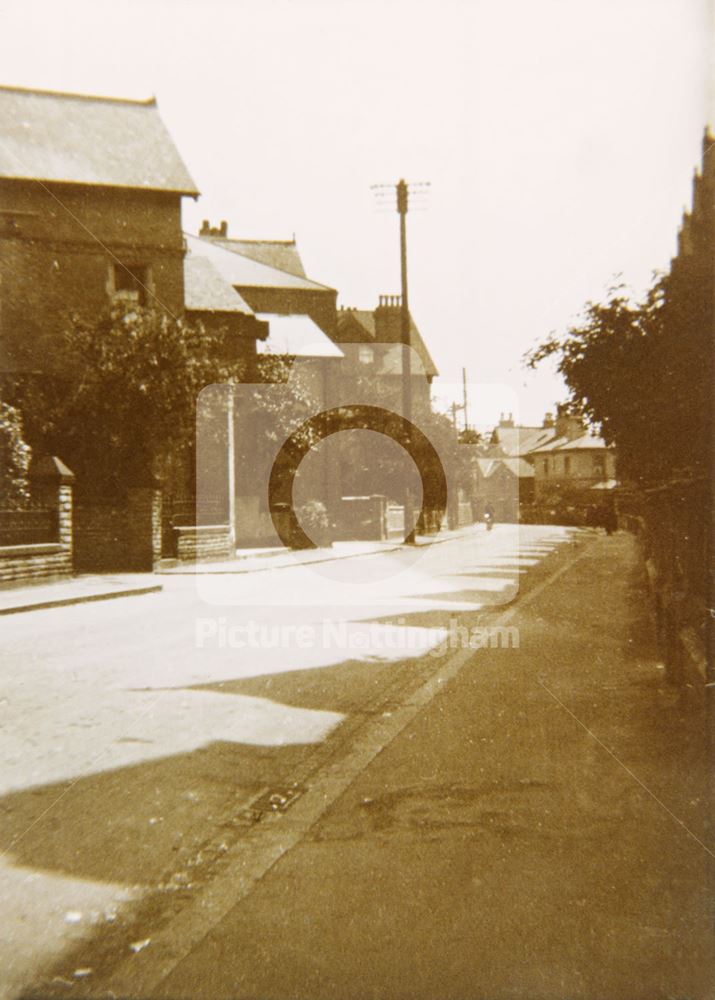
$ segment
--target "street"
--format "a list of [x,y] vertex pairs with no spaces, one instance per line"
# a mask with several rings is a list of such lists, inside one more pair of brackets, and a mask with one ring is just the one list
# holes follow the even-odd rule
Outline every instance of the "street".
[[165,575],[163,593],[13,616],[2,620],[1,888],[6,928],[0,950],[4,999],[31,995],[274,998],[451,998],[536,997],[711,998],[715,984],[710,915],[713,853],[705,711],[700,691],[668,687],[655,651],[642,572],[631,536],[553,527],[499,525],[490,535],[481,526],[430,547],[249,572]]

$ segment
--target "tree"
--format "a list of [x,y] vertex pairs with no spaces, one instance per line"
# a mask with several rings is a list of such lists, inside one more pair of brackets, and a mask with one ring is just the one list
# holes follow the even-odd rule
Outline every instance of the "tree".
[[703,420],[707,418],[707,362],[699,340],[702,325],[695,325],[671,295],[669,279],[658,275],[642,301],[633,300],[622,284],[612,287],[604,304],[588,302],[582,321],[561,337],[552,336],[527,355],[527,364],[533,368],[547,358],[554,358],[570,392],[570,405],[591,424],[598,426],[607,442],[617,447],[620,477],[642,482],[655,481],[679,472],[697,472],[706,460],[702,445],[706,438]]
[[22,419],[19,410],[0,400],[0,508],[11,509],[20,508],[26,504],[29,499],[28,473],[31,457],[31,449],[24,440]]
[[177,454],[192,449],[197,396],[205,385],[226,380],[232,369],[222,358],[222,336],[161,312],[122,303],[94,322],[74,316],[69,322],[54,359],[57,375],[16,383],[12,394],[24,413],[30,442],[35,446],[60,455],[75,472],[82,488],[108,494],[121,489],[128,483],[161,473]]

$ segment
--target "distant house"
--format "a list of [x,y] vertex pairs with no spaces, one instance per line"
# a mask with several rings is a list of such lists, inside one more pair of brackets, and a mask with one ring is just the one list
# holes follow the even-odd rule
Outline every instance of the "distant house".
[[616,487],[616,459],[614,449],[608,447],[602,438],[588,433],[583,433],[576,438],[559,437],[531,452],[530,456],[533,461],[535,477],[535,501],[558,494],[563,496],[588,491],[608,491]]
[[514,523],[520,520],[520,510],[523,505],[532,503],[534,498],[534,469],[525,459],[517,457],[484,457],[475,459],[476,481],[475,490],[478,509],[474,512],[477,519],[482,517],[487,504],[492,506],[497,521]]
[[[402,365],[402,331],[401,298],[397,296],[380,296],[377,308],[373,310],[361,310],[353,308],[341,308],[338,313],[336,338],[346,356],[346,363],[343,370],[344,378],[350,378],[357,374],[378,380],[390,392],[401,393]],[[414,321],[410,316],[410,341],[412,349],[412,373],[413,399],[428,407],[430,402],[430,386],[438,371],[429,351]]]
[[181,198],[199,196],[195,185],[161,119],[155,100],[139,101],[0,87],[0,286],[3,290],[0,317],[0,371],[43,371],[52,367],[53,342],[71,311],[91,316],[102,312],[114,298],[160,307],[177,316],[184,311],[184,243],[181,224]]
[[479,462],[477,493],[480,498],[489,498],[499,518],[498,504],[511,511],[514,505],[508,498],[518,495],[521,513],[533,504],[558,508],[571,504],[579,508],[602,505],[609,492],[616,486],[616,453],[600,438],[587,432],[581,420],[569,412],[568,407],[560,403],[555,418],[548,412],[541,426],[516,425],[511,414],[501,416],[499,423],[493,430],[486,454]]
[[499,423],[492,432],[487,452],[490,456],[499,457],[525,457],[535,448],[546,443],[554,438],[557,434],[552,413],[547,413],[541,426],[529,426],[516,424],[511,413],[507,415],[501,414]]

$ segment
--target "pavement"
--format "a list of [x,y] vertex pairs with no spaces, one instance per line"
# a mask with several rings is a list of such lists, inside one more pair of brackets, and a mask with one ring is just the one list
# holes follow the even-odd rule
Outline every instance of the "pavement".
[[167,577],[165,590],[144,600],[46,611],[39,634],[32,614],[8,619],[3,648],[0,880],[6,924],[0,959],[6,986],[2,996],[308,998],[592,998],[712,1000],[715,990],[711,918],[713,845],[706,691],[668,686],[656,655],[643,574],[632,538],[554,528],[498,526],[494,532],[412,553],[401,551],[251,576]]
[[[213,560],[209,562],[183,563],[162,566],[156,571],[160,575],[183,575],[264,572],[278,568],[290,568],[302,565],[320,564],[338,559],[350,559],[387,553],[401,549],[404,544],[399,538],[381,541],[341,541],[333,543],[329,548],[320,548],[309,550],[291,550],[282,546],[237,549],[235,558],[230,560]],[[438,535],[418,536],[415,543],[417,547],[428,545],[442,544],[458,538],[468,538],[486,531],[484,525],[476,524],[457,529],[441,531]]]
[[162,589],[162,585],[154,580],[151,574],[116,574],[94,575],[87,574],[43,584],[31,584],[0,589],[0,615],[5,615],[67,606],[83,603],[156,593]]
[[[358,541],[337,542],[332,547],[303,551],[294,551],[281,547],[251,548],[237,549],[235,559],[193,563],[174,563],[166,559],[154,573],[136,574],[85,574],[42,584],[27,584],[0,589],[0,615],[5,615],[91,602],[135,596],[158,592],[163,586],[153,578],[160,576],[266,572],[271,570],[379,554],[400,548],[400,543],[393,540],[384,542]],[[418,539],[417,545],[438,544],[484,530],[480,524],[453,531],[445,531],[438,536]]]

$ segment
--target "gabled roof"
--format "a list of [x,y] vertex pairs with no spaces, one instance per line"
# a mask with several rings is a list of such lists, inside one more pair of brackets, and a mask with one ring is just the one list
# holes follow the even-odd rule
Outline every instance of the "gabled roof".
[[206,236],[200,238],[209,240],[225,249],[274,268],[281,270],[298,277],[307,278],[305,270],[296,245],[295,240],[287,241],[257,240],[243,240],[224,237]]
[[506,458],[498,459],[512,474],[520,478],[534,478],[535,475],[533,466],[523,458],[519,457]]
[[519,478],[534,478],[534,470],[530,463],[521,458],[499,457],[501,458],[478,458],[476,461],[482,475],[486,480],[497,472],[500,466],[504,467],[513,475]]
[[161,119],[154,99],[145,102],[6,87],[0,87],[0,177],[7,178],[163,191],[196,196],[198,191]]
[[495,430],[495,435],[501,449],[506,456],[513,457],[523,456],[542,446],[554,438],[555,434],[553,427],[539,427],[519,426],[511,427],[497,426]]
[[[387,344],[378,361],[379,363],[378,373],[382,375],[401,375],[402,371],[403,355],[402,356],[403,344]],[[436,374],[436,370],[433,365],[428,369],[431,360],[427,354],[427,363],[425,363],[426,350],[423,343],[421,351],[419,344],[413,340],[412,345],[415,351],[411,353],[411,369],[413,375],[423,375],[427,376]]]
[[353,308],[342,308],[338,311],[337,324],[337,337],[347,343],[363,341],[367,342],[374,341],[376,335],[375,320],[373,312],[369,310],[361,310]]
[[[337,343],[350,343],[369,342],[374,343],[376,338],[376,325],[374,313],[369,310],[362,310],[351,308],[346,308],[338,311],[337,324]],[[425,375],[432,377],[439,374],[431,355],[412,317],[410,317],[410,335],[411,345],[420,357]],[[402,365],[398,365],[395,371],[399,374]],[[396,363],[392,354],[393,368]],[[393,372],[386,371],[382,373],[388,374]]]
[[335,291],[327,286],[321,285],[306,278],[295,275],[256,261],[236,251],[227,250],[212,239],[185,234],[187,242],[192,252],[211,261],[222,276],[233,286],[239,288],[274,288],[315,291]]
[[190,311],[253,314],[252,310],[230,283],[225,280],[209,260],[189,252],[184,259],[184,300],[186,310]]

